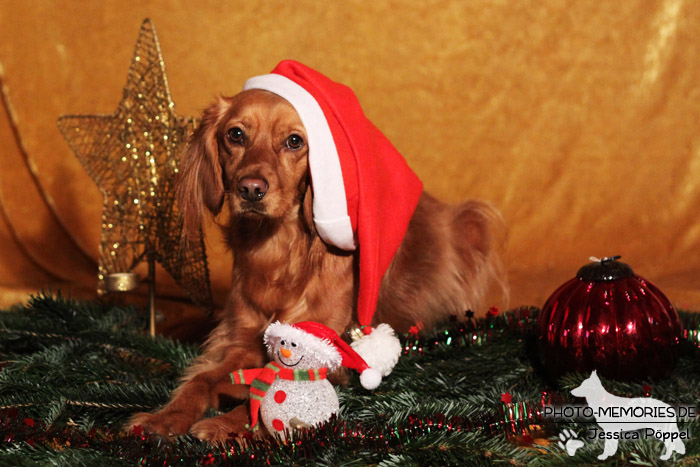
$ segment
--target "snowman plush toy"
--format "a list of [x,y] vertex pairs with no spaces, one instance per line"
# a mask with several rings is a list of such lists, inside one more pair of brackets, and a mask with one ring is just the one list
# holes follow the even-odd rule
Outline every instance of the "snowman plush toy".
[[[310,321],[287,325],[278,321],[270,325],[264,333],[264,342],[272,361],[263,368],[238,370],[230,374],[233,384],[250,384],[250,400],[251,422],[248,428],[253,431],[258,430],[258,411],[269,433],[278,433],[284,440],[287,432],[298,428],[314,426],[326,421],[339,410],[338,396],[326,376],[341,365],[359,371],[361,385],[365,388],[371,390],[379,386],[383,374],[389,374],[384,368],[381,373],[368,365],[364,359],[332,330],[324,325]],[[393,363],[397,361],[401,350],[400,344],[391,331],[389,332],[395,341],[392,347]],[[381,324],[375,331],[380,331]]]

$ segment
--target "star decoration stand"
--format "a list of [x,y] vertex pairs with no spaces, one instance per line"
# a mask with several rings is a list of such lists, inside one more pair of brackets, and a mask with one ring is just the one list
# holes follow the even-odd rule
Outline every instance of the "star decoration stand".
[[153,24],[148,18],[142,23],[120,104],[113,115],[64,115],[59,118],[58,126],[82,165],[97,184],[103,196],[102,228],[99,261],[99,292],[132,290],[138,286],[138,277],[132,270],[143,261],[147,261],[150,305],[150,333],[155,335],[155,266],[157,261],[188,294],[195,303],[209,310],[213,309],[205,248],[201,231],[199,238],[189,241],[186,248],[182,241],[183,223],[175,200],[173,183],[177,173],[180,156],[195,125],[194,119],[176,115],[170,94],[159,44]]

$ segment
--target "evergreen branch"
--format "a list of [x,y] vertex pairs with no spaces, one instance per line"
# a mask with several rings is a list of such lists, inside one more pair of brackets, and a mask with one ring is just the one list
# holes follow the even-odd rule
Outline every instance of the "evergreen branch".
[[[574,400],[568,392],[586,377],[579,374],[564,375],[553,390],[532,365],[530,345],[538,310],[526,307],[482,320],[455,321],[432,337],[401,336],[404,354],[392,373],[373,394],[362,389],[355,376],[349,386],[337,389],[341,410],[339,417],[315,429],[294,432],[294,441],[240,439],[217,448],[189,436],[178,437],[169,445],[154,437],[119,434],[119,428],[135,410],[150,410],[166,402],[183,370],[198,354],[197,348],[161,338],[152,339],[142,334],[145,320],[138,310],[43,295],[32,299],[24,306],[0,313],[0,351],[4,360],[0,369],[0,437],[8,442],[0,447],[0,464],[23,465],[51,464],[68,465],[198,464],[205,463],[245,465],[351,465],[490,465],[497,462],[524,465],[592,464],[603,449],[600,441],[589,442],[571,458],[556,445],[557,434],[564,426],[579,430],[590,425],[576,421],[559,425],[540,418],[537,409],[550,397],[563,404]],[[700,363],[698,346],[698,316],[680,313],[688,333],[677,367],[669,378],[653,383],[653,396],[671,404],[700,401]],[[663,447],[659,441],[620,442],[617,455],[604,465],[655,465]],[[605,387],[614,393],[631,397],[642,396],[644,383],[605,381]],[[686,442],[686,457],[675,457],[683,465],[700,456],[700,441],[693,438]],[[548,438],[548,445],[528,445],[521,438],[540,428],[548,429],[537,436]],[[699,434],[698,420],[680,422],[678,426]],[[499,402],[506,391],[513,397],[512,405]]]

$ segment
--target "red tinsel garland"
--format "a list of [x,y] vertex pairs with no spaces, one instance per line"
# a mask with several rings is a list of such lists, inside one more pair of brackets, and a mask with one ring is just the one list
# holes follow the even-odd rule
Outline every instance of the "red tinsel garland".
[[[74,426],[52,427],[23,416],[18,408],[0,409],[0,439],[7,443],[26,443],[51,449],[60,450],[67,447],[89,449],[136,461],[142,465],[200,464],[207,465],[224,461],[238,465],[257,465],[293,458],[310,459],[332,444],[351,450],[371,450],[387,452],[416,436],[437,431],[448,433],[457,432],[478,432],[486,434],[504,434],[526,445],[531,443],[530,431],[539,429],[544,423],[542,414],[545,406],[556,403],[557,395],[543,389],[539,401],[513,401],[509,393],[504,393],[501,402],[490,411],[475,418],[437,414],[425,417],[409,416],[406,422],[396,424],[390,428],[366,427],[361,422],[339,420],[335,417],[317,428],[298,430],[286,441],[271,437],[262,439],[250,436],[229,441],[224,447],[215,452],[205,443],[199,444],[201,453],[180,457],[177,440],[172,444],[147,434],[137,428],[133,433],[125,434],[108,428],[86,431]],[[430,349],[480,345],[497,335],[505,333],[515,336],[526,336],[534,328],[533,308],[522,308],[500,315],[492,314],[476,321],[468,311],[464,323],[452,318],[449,328],[433,338],[420,338],[415,332],[403,336],[404,355],[421,355]],[[699,317],[691,316],[685,319],[684,338],[694,345],[700,347]],[[643,387],[644,393],[651,393],[651,387]],[[197,445],[198,441],[189,438],[187,442]]]
[[[372,450],[378,452],[391,452],[392,448],[420,435],[437,431],[448,433],[457,432],[480,432],[488,435],[502,433],[509,435],[526,434],[530,425],[543,423],[541,402],[515,402],[503,403],[491,413],[474,418],[455,416],[449,418],[441,414],[424,417],[409,416],[407,422],[396,424],[390,428],[365,427],[361,422],[340,420],[334,417],[326,423],[313,429],[296,430],[287,442],[275,437],[262,439],[249,436],[228,442],[225,447],[217,452],[183,458],[168,453],[177,449],[165,449],[169,445],[157,437],[146,434],[138,426],[130,435],[109,429],[91,430],[87,433],[76,427],[52,428],[30,418],[23,418],[18,409],[8,409],[0,412],[0,436],[6,443],[26,442],[33,446],[42,445],[59,449],[66,447],[89,449],[111,453],[120,458],[137,460],[140,465],[149,465],[199,462],[206,465],[222,460],[235,461],[237,465],[260,465],[260,460],[269,458],[276,453],[287,459],[290,454],[310,460],[332,442],[349,450]],[[142,453],[151,453],[144,457]]]

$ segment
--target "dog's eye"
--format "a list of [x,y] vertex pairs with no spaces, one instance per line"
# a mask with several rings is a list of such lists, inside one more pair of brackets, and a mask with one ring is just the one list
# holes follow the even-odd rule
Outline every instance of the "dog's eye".
[[238,127],[234,127],[230,129],[229,128],[227,135],[228,138],[230,142],[237,144],[242,144],[245,138],[245,135],[242,129]]
[[304,145],[304,141],[302,137],[296,134],[292,134],[287,138],[286,143],[287,148],[291,149],[292,150],[297,150],[303,147]]

